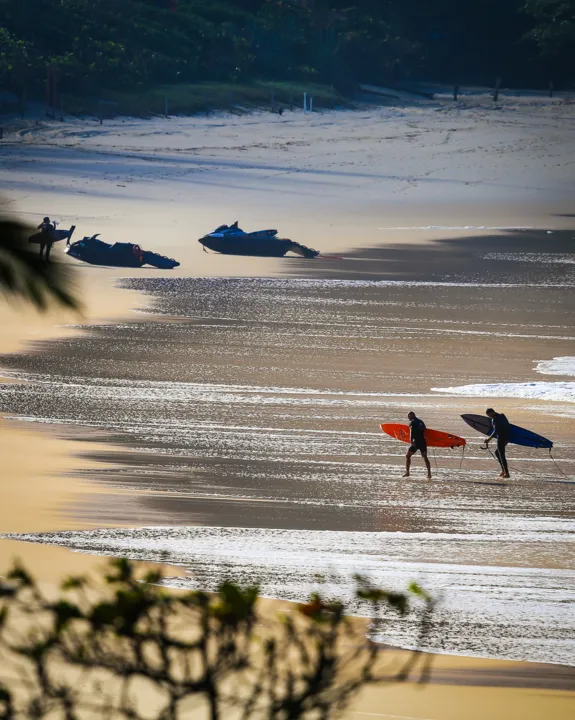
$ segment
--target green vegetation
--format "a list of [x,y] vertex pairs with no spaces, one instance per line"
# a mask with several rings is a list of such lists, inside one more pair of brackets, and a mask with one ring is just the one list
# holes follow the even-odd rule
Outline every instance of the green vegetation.
[[[575,0],[487,0],[474,4],[441,0],[199,0],[0,0],[0,87],[27,97],[43,97],[48,79],[51,95],[104,99],[111,93],[127,93],[131,96],[157,88],[216,83],[223,93],[226,85],[250,87],[257,81],[316,83],[348,93],[360,82],[390,84],[411,78],[463,83],[492,83],[496,76],[502,76],[507,84],[545,84],[553,78],[557,86],[573,81]],[[181,107],[202,107],[199,100]]]
[[206,0],[31,0],[1,0],[0,5],[0,24],[3,50],[0,76],[5,84],[17,88],[24,84],[39,89],[44,82],[47,66],[57,71],[58,81],[69,92],[91,94],[100,92],[102,88],[131,91],[156,85],[208,81],[235,83],[253,78],[333,82],[336,76],[341,83],[366,57],[383,69],[392,67],[398,56],[410,51],[412,45],[398,39],[383,19],[367,15],[358,8],[330,7],[330,3],[309,3],[298,0],[222,0],[218,2]]
[[571,63],[573,59],[572,53],[575,46],[575,2],[571,0],[525,0],[525,10],[537,20],[531,31],[531,35],[547,56],[565,57],[567,53],[571,55]]
[[[214,595],[198,591],[177,593],[163,590],[161,572],[139,573],[127,560],[115,560],[97,585],[77,577],[65,581],[58,597],[48,597],[23,568],[16,566],[0,584],[0,717],[12,720],[39,718],[122,718],[133,720],[179,720],[190,707],[205,707],[211,720],[228,717],[286,720],[301,718],[329,720],[346,707],[363,685],[406,681],[419,658],[419,652],[410,653],[407,661],[392,670],[382,664],[387,651],[366,639],[363,623],[345,618],[342,603],[325,601],[317,595],[291,613],[266,617],[259,613],[257,587],[242,588],[226,581]],[[358,579],[358,598],[371,605],[375,617],[381,613],[388,622],[401,622],[409,607],[410,597],[422,601],[421,629],[424,633],[434,603],[415,583],[407,594],[383,592]],[[425,680],[429,667],[426,662],[419,679]]]

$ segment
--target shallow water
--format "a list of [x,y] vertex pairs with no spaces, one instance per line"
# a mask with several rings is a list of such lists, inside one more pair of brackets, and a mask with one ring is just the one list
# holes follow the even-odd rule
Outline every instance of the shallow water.
[[[470,655],[490,655],[552,662],[575,663],[575,649],[571,643],[575,579],[575,570],[534,569],[519,562],[513,567],[494,567],[464,563],[472,547],[478,560],[490,561],[500,545],[519,547],[526,542],[548,543],[566,540],[558,526],[541,527],[537,521],[531,529],[528,524],[519,531],[462,536],[440,533],[328,532],[292,530],[266,530],[247,528],[162,527],[24,536],[30,540],[63,545],[94,554],[117,555],[181,565],[193,573],[191,578],[170,578],[166,583],[173,587],[216,589],[218,582],[231,576],[245,584],[260,583],[262,595],[302,601],[315,591],[347,600],[349,609],[360,616],[370,610],[354,600],[354,574],[362,574],[381,587],[402,590],[414,579],[440,600],[425,647]],[[410,647],[416,645],[418,612],[416,605],[405,622],[396,619],[387,612],[376,636],[380,640]]]
[[[0,408],[21,418],[91,438],[95,428],[122,449],[112,457],[95,442],[93,456],[116,464],[89,474],[108,488],[130,490],[132,505],[95,499],[72,510],[88,522],[163,526],[26,536],[30,540],[68,545],[82,551],[168,561],[191,569],[193,577],[172,579],[170,584],[213,587],[224,577],[260,584],[265,595],[302,600],[316,585],[316,574],[324,574],[323,591],[351,599],[352,573],[360,571],[386,587],[403,588],[413,578],[444,598],[428,646],[463,653],[575,664],[572,628],[575,617],[575,542],[574,523],[575,427],[572,398],[565,392],[552,402],[526,394],[504,399],[506,386],[544,381],[541,363],[574,356],[573,266],[542,260],[541,264],[505,261],[505,268],[476,258],[467,274],[457,268],[471,264],[458,256],[454,271],[402,279],[381,275],[386,259],[372,250],[372,260],[351,257],[350,263],[311,265],[330,277],[282,278],[152,278],[123,281],[126,286],[146,292],[161,322],[144,315],[141,321],[91,328],[89,335],[41,345],[34,353],[3,358],[11,376],[27,382],[0,385]],[[501,388],[497,405],[515,422],[555,440],[556,466],[545,452],[514,447],[509,451],[513,481],[499,482],[495,465],[458,414],[483,411],[489,382]],[[401,479],[404,446],[379,431],[379,422],[402,422],[411,408],[431,426],[469,438],[466,454],[446,449],[433,451],[434,480],[425,481],[421,459],[415,458],[412,479]],[[414,643],[413,617],[403,630],[388,626],[381,637],[407,646]],[[355,276],[358,268],[375,263],[383,283]],[[476,397],[458,397],[459,387],[474,385]]]

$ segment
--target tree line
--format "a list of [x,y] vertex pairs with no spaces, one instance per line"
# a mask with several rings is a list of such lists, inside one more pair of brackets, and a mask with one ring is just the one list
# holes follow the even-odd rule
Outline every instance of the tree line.
[[345,93],[358,82],[395,83],[410,79],[465,83],[491,83],[496,75],[503,76],[507,85],[525,86],[554,80],[557,87],[574,81],[575,29],[575,0],[484,0],[480,3],[463,3],[459,0],[323,0],[0,0],[0,87],[17,92],[40,93],[49,73],[55,73],[61,88],[70,93],[93,94],[102,89],[131,91],[160,84],[191,83],[207,81],[239,83],[257,79],[311,81],[333,84]]

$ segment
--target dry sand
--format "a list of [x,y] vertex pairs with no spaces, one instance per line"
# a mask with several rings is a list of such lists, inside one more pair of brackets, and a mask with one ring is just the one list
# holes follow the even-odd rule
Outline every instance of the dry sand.
[[[90,121],[46,124],[7,137],[0,147],[0,179],[6,208],[35,220],[46,214],[78,225],[78,237],[100,231],[107,241],[131,240],[181,260],[178,275],[267,275],[286,271],[275,261],[204,256],[195,239],[217,224],[238,219],[246,229],[278,227],[281,233],[333,255],[386,242],[417,245],[448,237],[482,234],[481,227],[536,227],[562,230],[573,226],[575,110],[571,104],[514,103],[511,99],[495,110],[489,103],[460,107],[432,103],[415,107],[372,109],[355,113],[264,115],[140,121],[120,118],[101,127]],[[391,717],[418,720],[447,720],[463,718],[568,718],[574,711],[573,675],[540,667],[534,678],[531,665],[441,656],[435,684],[424,689],[414,686],[366,690],[346,718]],[[78,521],[66,510],[101,490],[78,475],[89,467],[87,448],[39,429],[23,429],[3,420],[0,429],[3,482],[0,486],[1,531],[33,531],[78,528]],[[143,298],[110,289],[112,280],[128,273],[85,267],[80,270],[87,298],[87,321],[125,317]],[[101,562],[62,549],[0,541],[0,559],[4,567],[11,555],[18,554],[42,578],[49,581]],[[0,352],[11,352],[45,338],[79,330],[54,326],[70,320],[54,315],[41,318],[2,307]],[[106,490],[104,502],[129,502],[129,498]]]
[[[98,494],[99,488],[72,475],[80,467],[89,467],[89,462],[78,459],[78,453],[82,451],[82,446],[75,442],[55,439],[51,434],[41,428],[25,429],[5,419],[0,419],[0,456],[2,460],[2,481],[0,485],[0,525],[5,532],[22,532],[32,528],[46,530],[64,526],[79,527],[79,523],[69,514],[63,515],[63,508],[84,494]],[[57,581],[68,573],[84,572],[89,567],[101,566],[103,560],[82,556],[58,549],[29,544],[25,546],[21,543],[5,540],[0,545],[0,565],[5,572],[10,566],[15,558],[21,559],[42,581]]]

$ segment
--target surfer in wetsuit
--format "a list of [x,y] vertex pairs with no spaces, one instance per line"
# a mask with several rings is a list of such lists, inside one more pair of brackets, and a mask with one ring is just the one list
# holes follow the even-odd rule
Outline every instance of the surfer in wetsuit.
[[427,455],[427,444],[424,435],[426,427],[423,421],[416,417],[415,412],[410,412],[408,415],[410,431],[410,436],[411,444],[408,449],[406,455],[406,470],[403,477],[410,477],[411,457],[419,450],[427,468],[427,477],[431,480],[431,467]]
[[486,448],[494,436],[497,440],[497,448],[495,455],[502,469],[500,476],[502,478],[510,478],[506,456],[506,447],[509,441],[509,433],[510,423],[504,414],[495,412],[491,407],[486,410],[486,415],[491,419],[492,431],[486,441]]
[[45,258],[47,262],[49,262],[49,258],[53,243],[52,233],[55,229],[55,225],[51,222],[49,217],[45,217],[42,222],[37,228],[40,232],[42,237],[40,244],[40,249],[39,253],[41,258],[44,254],[44,250],[46,250]]

